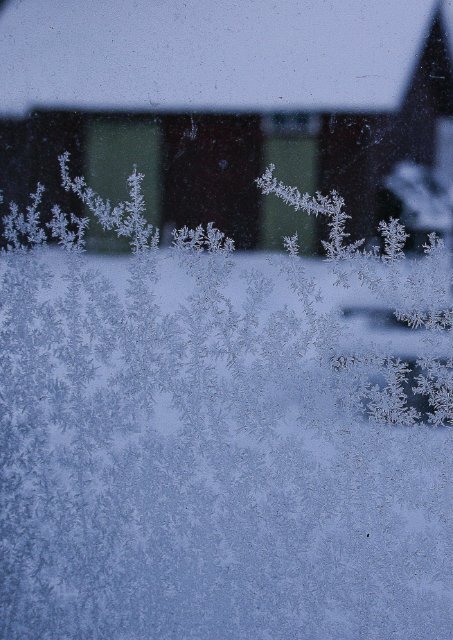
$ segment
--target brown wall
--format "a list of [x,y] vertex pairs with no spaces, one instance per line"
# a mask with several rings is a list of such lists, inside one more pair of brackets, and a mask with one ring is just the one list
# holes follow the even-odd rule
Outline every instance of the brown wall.
[[31,146],[28,138],[27,129],[23,120],[6,120],[0,120],[0,188],[2,191],[6,202],[13,201],[20,202],[28,193],[30,189],[30,183]]
[[[71,153],[72,172],[78,175],[83,174],[84,116],[68,112],[38,112],[23,120],[0,120],[0,188],[3,192],[4,200],[3,211],[7,210],[8,203],[14,201],[23,209],[30,203],[29,194],[35,191],[38,181],[45,186],[41,211],[43,223],[50,218],[50,211],[53,204],[57,201],[64,210],[80,214],[82,209],[79,201],[72,195],[65,192],[61,186],[58,156],[66,150]],[[0,237],[4,236],[0,225]]]
[[60,170],[58,158],[65,150],[70,153],[71,176],[84,175],[85,139],[85,129],[86,115],[76,112],[65,111],[61,112],[43,111],[33,113],[27,124],[27,131],[32,160],[30,170],[30,182],[33,189],[38,181],[45,185],[46,191],[44,195],[44,209],[48,210],[55,202],[59,203],[64,210],[73,212],[79,215],[83,213],[83,208],[79,200],[72,194],[66,193],[61,185]]
[[[387,143],[393,129],[394,121],[392,116],[369,114],[332,114],[323,116],[321,133],[320,152],[320,190],[324,195],[335,189],[345,200],[345,209],[352,218],[349,224],[352,240],[364,237],[371,239],[377,220],[376,204],[378,191],[382,183],[382,179],[387,170]],[[320,220],[319,232],[325,238],[326,226]]]
[[192,227],[212,221],[234,239],[238,248],[253,248],[258,241],[260,217],[260,197],[254,181],[261,173],[262,138],[260,117],[256,115],[183,115],[163,115],[163,153],[162,172],[163,194],[163,223],[179,228],[185,225]]

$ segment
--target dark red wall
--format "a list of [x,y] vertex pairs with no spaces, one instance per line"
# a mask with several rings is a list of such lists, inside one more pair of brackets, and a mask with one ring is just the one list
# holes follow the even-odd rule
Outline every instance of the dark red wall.
[[[74,195],[66,193],[61,186],[60,171],[57,157],[65,151],[70,151],[73,175],[82,175],[84,170],[84,115],[71,112],[49,112],[34,112],[30,117],[22,120],[0,120],[0,185],[4,198],[3,211],[7,211],[8,203],[15,202],[23,209],[30,203],[29,194],[35,191],[38,181],[46,187],[40,209],[43,222],[50,218],[50,210],[57,201],[64,210],[82,214],[83,206]],[[0,238],[3,235],[0,219]]]
[[163,195],[163,223],[179,228],[185,225],[192,227],[212,221],[223,231],[233,238],[238,248],[253,248],[258,241],[260,217],[260,197],[254,181],[261,173],[262,138],[260,117],[256,115],[192,115],[163,115],[163,152],[162,173]]
[[[333,114],[323,116],[321,133],[320,150],[320,191],[325,195],[334,189],[345,199],[345,209],[352,217],[349,226],[353,240],[363,237],[371,238],[376,222],[376,197],[386,170],[386,141],[393,128],[393,116],[362,114]],[[324,238],[327,230],[321,219],[318,232]]]
[[66,111],[57,112],[47,111],[33,113],[27,124],[28,139],[33,160],[31,165],[30,180],[33,189],[38,181],[45,185],[46,191],[44,195],[44,210],[50,208],[56,201],[65,211],[70,211],[78,215],[84,214],[83,206],[77,197],[72,194],[65,192],[61,185],[60,169],[58,159],[60,155],[66,151],[70,152],[70,168],[72,176],[85,175],[85,126],[87,115],[78,112]]

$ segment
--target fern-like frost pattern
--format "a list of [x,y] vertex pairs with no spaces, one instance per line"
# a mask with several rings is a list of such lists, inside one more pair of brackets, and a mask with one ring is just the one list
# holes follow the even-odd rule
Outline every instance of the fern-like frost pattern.
[[[0,540],[0,637],[11,640],[279,639],[449,639],[453,625],[451,474],[451,426],[453,422],[453,362],[428,351],[439,337],[452,334],[451,281],[436,278],[448,257],[440,239],[429,236],[424,257],[405,270],[405,228],[395,219],[379,225],[384,249],[365,249],[363,241],[350,242],[343,200],[336,194],[311,197],[277,181],[271,166],[257,182],[263,193],[280,197],[298,212],[327,217],[329,236],[323,245],[338,286],[364,286],[395,310],[395,318],[425,336],[428,347],[413,366],[367,342],[353,341],[340,313],[323,307],[322,291],[300,258],[298,235],[283,239],[288,255],[274,258],[272,277],[234,255],[234,243],[212,224],[174,231],[171,250],[158,249],[159,232],[147,222],[141,175],[135,168],[128,181],[129,199],[114,205],[98,196],[81,177],[71,178],[68,153],[60,158],[63,188],[75,194],[103,227],[129,239],[132,253],[122,288],[105,276],[84,251],[89,216],[79,218],[54,205],[48,225],[41,224],[42,185],[37,188],[24,212],[13,203],[4,217],[6,248],[0,256],[1,305],[0,310],[1,535]],[[170,286],[183,292],[171,306],[163,296]],[[45,246],[49,236],[62,246],[60,253]],[[416,398],[425,398],[426,410],[417,409]],[[170,272],[184,281],[165,280]],[[396,289],[403,293],[394,307]]]

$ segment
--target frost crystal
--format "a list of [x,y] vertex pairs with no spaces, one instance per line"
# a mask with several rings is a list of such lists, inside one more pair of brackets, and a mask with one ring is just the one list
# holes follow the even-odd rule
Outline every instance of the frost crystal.
[[[284,238],[287,255],[274,259],[268,269],[234,254],[234,243],[212,224],[175,230],[171,250],[158,250],[158,231],[148,224],[141,189],[143,176],[135,168],[128,181],[129,198],[113,206],[95,194],[82,177],[71,178],[68,153],[60,157],[63,187],[75,194],[103,227],[129,239],[133,255],[102,276],[101,263],[83,250],[88,221],[54,205],[48,227],[40,222],[42,187],[38,187],[24,213],[13,203],[5,217],[6,249],[0,253],[0,495],[0,637],[9,640],[132,640],[167,639],[226,640],[375,638],[447,639],[453,626],[450,560],[452,519],[449,489],[453,411],[453,359],[435,353],[441,340],[452,335],[451,278],[444,278],[446,250],[434,235],[428,238],[424,257],[407,270],[403,250],[406,233],[398,221],[383,222],[384,252],[361,250],[362,242],[349,243],[343,202],[338,195],[310,197],[277,182],[270,167],[258,182],[264,193],[275,193],[299,211],[327,217],[330,231],[325,246],[328,264],[342,283],[363,286],[390,305],[398,292],[396,318],[426,338],[426,347],[414,365],[353,336],[340,313],[322,300],[320,284],[300,257],[298,235]],[[43,249],[47,235],[67,250]]]

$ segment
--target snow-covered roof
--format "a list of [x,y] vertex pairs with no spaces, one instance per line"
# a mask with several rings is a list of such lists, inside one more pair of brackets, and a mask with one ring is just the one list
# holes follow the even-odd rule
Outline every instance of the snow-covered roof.
[[[427,34],[438,2],[434,0],[247,0],[47,0],[8,0],[0,14],[0,113],[20,115],[34,108],[103,109],[153,111],[178,110],[264,111],[269,110],[384,111],[396,109],[401,101]],[[452,0],[447,0],[445,10],[453,18]]]

